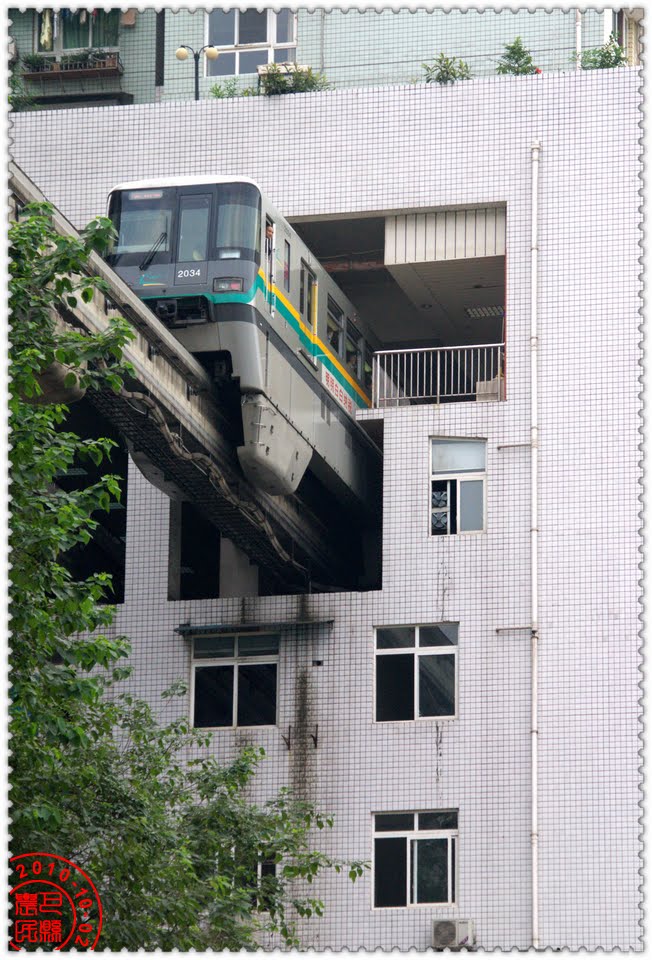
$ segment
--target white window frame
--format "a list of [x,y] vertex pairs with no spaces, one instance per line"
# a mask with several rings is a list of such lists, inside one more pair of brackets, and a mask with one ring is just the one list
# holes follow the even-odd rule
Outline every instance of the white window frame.
[[[429,500],[428,523],[429,537],[435,539],[444,536],[474,536],[485,533],[487,529],[487,494],[486,439],[471,437],[453,437],[435,436],[430,438],[429,449],[430,478],[429,485]],[[475,443],[482,442],[485,446],[485,469],[472,471],[456,470],[441,472],[435,472],[432,468],[432,457],[433,441],[443,441],[453,443]],[[456,514],[455,519],[456,531],[451,533],[450,524],[450,492],[448,496],[449,505],[446,510],[447,516],[447,530],[445,534],[432,532],[432,516],[435,511],[432,505],[432,490],[434,481],[456,483]],[[482,481],[482,528],[477,530],[461,530],[461,485],[468,481]],[[444,509],[436,511],[443,513]]]
[[[442,810],[410,811],[378,811],[372,815],[372,910],[399,910],[438,906],[443,907],[455,907],[457,902],[459,851],[459,810],[448,808]],[[447,887],[449,898],[445,901],[413,902],[411,899],[412,889],[416,890],[416,878],[412,877],[416,866],[412,856],[413,840],[444,839],[448,840],[447,857]],[[403,838],[406,842],[406,904],[393,906],[376,906],[375,900],[376,882],[376,840]],[[456,828],[432,829],[418,829],[418,815],[433,813],[454,813],[458,816]],[[376,816],[388,814],[413,816],[413,829],[376,830]]]
[[[374,628],[374,679],[373,722],[378,724],[399,723],[403,724],[446,721],[458,719],[458,665],[459,623],[451,621],[440,621],[439,623],[415,625],[379,625]],[[410,720],[376,720],[378,690],[377,677],[377,661],[379,656],[395,656],[401,654],[411,654],[414,658],[413,683],[413,697],[414,717]],[[454,696],[455,708],[453,714],[428,715],[424,716],[419,716],[419,661],[421,656],[444,655],[454,655]],[[420,629],[439,626],[458,626],[458,642],[453,644],[434,646],[420,646]],[[378,631],[383,629],[411,629],[415,631],[415,644],[411,647],[378,648]]]
[[[33,25],[33,51],[40,56],[52,58],[58,60],[62,57],[66,57],[98,48],[93,45],[93,20],[90,7],[87,11],[90,44],[81,47],[63,48],[63,30],[61,14],[63,9],[72,9],[77,10],[81,8],[41,8],[43,9],[33,11],[34,16]],[[44,13],[46,9],[50,9],[52,17],[56,14],[59,19],[57,38],[53,38],[52,50],[43,51],[39,50],[39,14]],[[111,53],[119,52],[119,44],[112,46],[102,46],[101,50]],[[104,8],[99,8],[97,13],[104,13],[109,12]]]
[[[222,78],[232,76],[246,76],[255,75],[256,72],[240,73],[240,52],[244,53],[267,50],[267,64],[274,62],[274,52],[278,49],[295,48],[295,61],[296,59],[297,33],[297,14],[293,13],[291,18],[292,28],[292,38],[287,41],[277,41],[277,12],[271,9],[267,9],[266,41],[261,41],[249,44],[238,44],[240,9],[235,9],[234,44],[214,45],[218,51],[228,53],[235,53],[235,73],[222,75],[209,73],[209,64],[204,57],[204,77],[218,81]],[[204,44],[211,45],[209,11],[205,11]]]
[[[224,730],[247,729],[256,730],[273,729],[278,726],[280,683],[280,671],[278,667],[281,654],[240,655],[238,651],[238,639],[254,639],[258,636],[270,636],[269,632],[257,634],[198,634],[191,637],[192,646],[191,655],[190,725],[192,729],[218,731]],[[213,667],[216,666],[233,666],[233,686],[232,725],[200,727],[194,727],[195,705],[196,671],[202,667]],[[273,724],[241,725],[237,724],[238,710],[238,678],[239,666],[267,665],[276,663],[275,719]],[[234,656],[194,657],[194,639],[212,639],[232,639],[234,643]]]

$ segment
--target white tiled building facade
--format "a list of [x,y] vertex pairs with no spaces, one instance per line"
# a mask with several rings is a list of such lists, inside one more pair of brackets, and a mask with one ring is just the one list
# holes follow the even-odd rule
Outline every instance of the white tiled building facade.
[[[373,859],[373,814],[457,810],[454,905],[374,908],[374,870],[354,885],[341,876],[323,877],[316,890],[326,901],[325,919],[304,922],[304,942],[317,948],[429,947],[433,918],[472,919],[479,947],[526,948],[532,944],[530,706],[530,443],[531,145],[540,140],[539,257],[539,835],[538,903],[541,946],[639,949],[638,575],[639,345],[639,72],[625,69],[471,81],[444,88],[409,86],[264,99],[151,105],[16,116],[13,157],[53,202],[79,226],[102,210],[113,183],[156,175],[241,174],[255,178],[287,217],[349,216],[456,206],[506,205],[507,401],[400,407],[375,414],[384,418],[383,588],[365,593],[169,602],[167,598],[169,502],[132,467],[129,479],[126,597],[115,626],[133,641],[134,687],[153,702],[174,679],[191,677],[190,643],[174,631],[179,625],[332,618],[332,626],[294,628],[283,635],[280,647],[278,724],[258,731],[217,731],[213,750],[225,759],[244,741],[260,743],[268,753],[253,793],[261,799],[285,784],[302,788],[336,823],[323,841],[336,856]],[[453,719],[375,722],[375,628],[458,623],[456,715]],[[474,535],[429,536],[430,452],[432,437],[486,439],[486,532]],[[283,739],[291,725],[299,739],[289,751]]]

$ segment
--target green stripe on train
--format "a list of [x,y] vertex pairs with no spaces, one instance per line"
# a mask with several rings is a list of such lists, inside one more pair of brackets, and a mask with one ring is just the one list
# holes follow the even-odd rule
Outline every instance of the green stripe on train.
[[[297,334],[302,345],[312,357],[321,361],[324,367],[330,371],[337,381],[358,406],[363,408],[367,406],[355,389],[342,374],[330,357],[322,353],[316,352],[316,345],[301,328],[298,320],[288,308],[277,297],[276,302],[276,309]],[[229,303],[253,304],[256,293],[260,292],[264,297],[268,288],[261,277],[257,276],[255,283],[249,290],[242,293],[209,293],[203,294],[211,302],[216,304]],[[196,294],[183,294],[174,292],[176,298],[196,296]],[[156,299],[156,295],[151,297],[142,297],[143,300]]]

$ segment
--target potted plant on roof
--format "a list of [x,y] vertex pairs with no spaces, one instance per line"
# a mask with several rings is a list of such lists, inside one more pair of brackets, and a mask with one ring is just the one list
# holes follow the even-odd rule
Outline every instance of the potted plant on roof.
[[442,85],[452,84],[460,80],[471,79],[471,70],[468,64],[460,59],[448,57],[442,52],[434,61],[431,65],[423,63],[422,68],[424,72],[425,84],[436,83]]
[[510,44],[505,45],[503,56],[498,61],[497,70],[497,74],[502,75],[515,75],[519,76],[528,75],[541,74],[542,72],[540,68],[534,64],[531,52],[524,45],[520,37],[518,37]]

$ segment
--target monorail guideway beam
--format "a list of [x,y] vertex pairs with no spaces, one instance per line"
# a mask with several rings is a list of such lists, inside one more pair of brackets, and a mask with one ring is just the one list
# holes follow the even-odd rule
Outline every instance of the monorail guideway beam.
[[[237,459],[231,425],[213,396],[213,384],[205,370],[100,257],[90,254],[88,271],[108,282],[109,298],[96,294],[90,303],[61,311],[63,321],[93,333],[106,327],[112,307],[132,323],[138,336],[124,351],[125,359],[133,366],[134,376],[120,394],[90,391],[86,397],[118,426],[128,440],[136,463],[153,479],[162,478],[161,488],[193,501],[197,508],[248,555],[251,562],[264,566],[279,589],[307,588],[312,580],[344,588],[355,587],[358,573],[346,538],[339,536],[330,519],[327,525],[296,497],[274,497],[255,489],[242,474]],[[46,199],[14,163],[9,166],[11,191],[23,203]],[[60,234],[77,238],[77,230],[55,209],[54,226]]]
[[253,499],[238,474],[235,456],[215,458],[192,434],[177,422],[172,424],[161,410],[147,404],[150,399],[137,381],[120,395],[105,391],[87,395],[91,403],[117,426],[127,439],[132,457],[147,478],[169,495],[187,499],[227,537],[240,546],[254,562],[266,569],[271,580],[279,590],[306,587],[309,576],[339,582],[348,575],[344,567],[344,558],[334,560],[330,534],[325,527],[294,503],[274,504],[275,511],[264,510],[258,495]]

